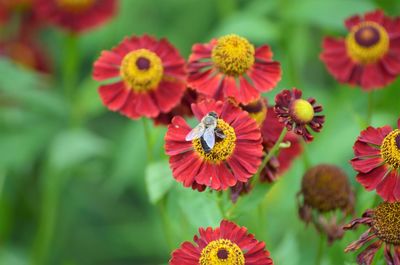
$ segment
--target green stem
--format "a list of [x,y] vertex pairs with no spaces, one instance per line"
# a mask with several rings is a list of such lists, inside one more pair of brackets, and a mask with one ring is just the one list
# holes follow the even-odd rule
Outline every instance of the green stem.
[[0,172],[0,202],[1,200],[3,191],[6,177],[6,172],[3,168]]
[[372,91],[368,93],[368,101],[367,118],[366,120],[367,126],[371,125],[373,112],[374,99],[373,96],[373,91]]
[[154,158],[153,157],[153,143],[151,135],[151,132],[147,121],[146,118],[142,118],[142,122],[144,131],[144,136],[146,141],[147,153],[148,162],[152,162]]
[[47,264],[51,251],[53,236],[55,230],[57,215],[57,211],[60,197],[59,194],[62,186],[61,179],[63,176],[63,174],[57,174],[53,171],[46,168],[42,175],[42,190],[41,205],[38,229],[36,237],[34,243],[32,262],[32,264],[36,265],[40,265]]
[[324,251],[325,245],[325,239],[323,235],[324,234],[320,234],[320,239],[319,243],[318,250],[316,258],[315,265],[321,265]]
[[168,217],[167,208],[166,210],[167,202],[167,196],[165,196],[157,203],[160,214],[162,218],[163,229],[167,244],[170,250],[172,250],[174,249],[174,245],[172,233],[172,227],[170,222],[170,218]]
[[286,127],[284,127],[277,141],[272,148],[265,157],[256,174],[255,175],[255,176],[257,180],[260,175],[261,171],[264,169],[268,162],[272,157],[278,153],[280,146],[283,140],[286,135],[287,131]]
[[63,86],[65,98],[72,103],[74,96],[74,91],[76,87],[78,79],[79,67],[78,39],[77,35],[70,33],[72,34],[68,34],[65,40],[65,51],[63,61],[63,67],[62,71],[63,77]]

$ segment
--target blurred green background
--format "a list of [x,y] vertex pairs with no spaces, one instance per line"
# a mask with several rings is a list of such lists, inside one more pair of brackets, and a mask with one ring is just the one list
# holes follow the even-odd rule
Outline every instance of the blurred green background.
[[[173,180],[168,168],[163,148],[163,139],[166,129],[162,127],[153,127],[149,136],[154,143],[153,153],[158,161],[149,165],[146,160],[146,144],[141,121],[132,121],[103,107],[97,93],[98,83],[91,79],[92,65],[102,51],[115,46],[125,36],[147,33],[159,37],[167,37],[187,59],[193,43],[207,42],[213,37],[229,33],[236,33],[246,37],[256,45],[269,44],[283,67],[283,79],[273,91],[265,95],[272,103],[275,94],[284,88],[297,87],[302,89],[306,97],[315,97],[325,108],[326,121],[325,128],[305,150],[312,164],[332,163],[342,167],[348,173],[354,188],[358,191],[357,214],[373,206],[374,193],[366,193],[354,180],[355,173],[347,162],[352,156],[352,146],[361,128],[365,126],[368,98],[360,89],[339,85],[328,74],[319,58],[323,35],[346,35],[343,22],[346,17],[381,7],[390,15],[400,15],[400,1],[396,0],[128,0],[122,0],[117,16],[108,24],[79,37],[79,66],[74,70],[78,77],[78,85],[74,90],[72,103],[63,97],[61,78],[63,69],[68,61],[65,54],[66,33],[50,27],[40,32],[40,39],[53,61],[56,73],[52,76],[43,76],[23,70],[6,59],[0,61],[0,265],[50,264],[77,265],[168,264],[171,250],[178,247],[181,242],[192,239],[199,226],[217,226],[223,216],[210,192],[199,193],[183,188]],[[304,170],[303,161],[300,157],[288,172],[274,184],[266,195],[241,200],[233,220],[249,229],[260,240],[265,240],[276,265],[314,264],[320,238],[311,225],[308,229],[297,217],[296,196]],[[395,125],[400,113],[400,83],[397,79],[391,86],[373,93],[374,101],[373,126]],[[355,254],[343,254],[343,248],[364,231],[361,227],[357,232],[348,232],[344,238],[325,250],[322,265],[355,264]]]

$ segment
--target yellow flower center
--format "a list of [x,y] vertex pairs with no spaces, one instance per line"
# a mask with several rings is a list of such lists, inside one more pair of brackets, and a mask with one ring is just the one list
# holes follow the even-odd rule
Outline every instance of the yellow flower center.
[[348,55],[356,62],[364,65],[371,64],[376,62],[380,59],[388,52],[389,48],[389,37],[387,31],[380,25],[374,22],[366,21],[368,22],[363,22],[358,25],[353,27],[348,35],[346,39],[346,43]]
[[222,139],[216,136],[215,144],[213,148],[208,152],[204,151],[203,138],[199,138],[192,141],[193,146],[196,153],[204,160],[212,163],[217,164],[224,161],[232,155],[235,148],[236,136],[234,129],[227,123],[221,119],[217,119],[217,127],[226,137]]
[[91,7],[92,7],[96,0],[56,0],[57,5],[62,9],[68,12],[75,13],[79,13],[85,11]]
[[163,67],[162,62],[158,55],[153,52],[146,49],[139,49],[129,53],[124,57],[121,65],[120,74],[122,78],[129,87],[133,90],[137,92],[145,92],[155,90],[158,86],[163,77]]
[[216,67],[222,72],[228,75],[235,76],[241,75],[247,71],[253,64],[255,60],[254,54],[255,54],[254,46],[246,39],[237,35],[231,34],[219,38],[216,45],[212,51],[212,59]]
[[390,202],[383,202],[375,209],[373,219],[373,228],[377,236],[383,241],[387,243],[396,245],[400,245],[400,202],[388,203]]
[[396,170],[400,168],[400,130],[396,129],[387,135],[384,139],[381,146],[381,155],[385,162],[390,165],[393,169],[397,169]]
[[244,255],[242,251],[239,246],[227,239],[219,239],[209,243],[206,247],[202,250],[199,262],[200,265],[245,265],[245,260]]
[[307,101],[303,99],[297,99],[291,103],[289,108],[291,116],[297,123],[304,124],[311,122],[314,117],[314,109],[312,105]]

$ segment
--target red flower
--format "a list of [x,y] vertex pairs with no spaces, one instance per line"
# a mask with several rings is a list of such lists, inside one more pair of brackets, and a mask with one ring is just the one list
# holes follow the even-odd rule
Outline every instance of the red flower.
[[358,240],[350,244],[345,250],[345,252],[354,251],[366,246],[357,257],[357,263],[361,265],[371,265],[377,252],[378,252],[380,248],[384,247],[384,259],[386,260],[386,264],[391,265],[395,265],[400,264],[400,202],[388,203],[390,202],[383,202],[376,207],[375,209],[366,211],[361,218],[357,218],[343,228],[346,230],[351,230],[355,229],[361,224],[366,225],[369,227],[367,231],[362,234]]
[[99,93],[105,105],[112,111],[118,111],[132,119],[136,119],[142,116],[149,117],[155,117],[162,113],[167,113],[178,104],[186,88],[185,77],[186,77],[185,62],[176,48],[171,45],[165,38],[159,41],[149,36],[145,35],[141,37],[132,36],[134,37],[124,39],[118,46],[109,51],[103,51],[100,57],[94,64],[93,78],[99,81],[110,80],[111,84],[107,84],[100,86]]
[[[385,200],[391,202],[396,201],[400,201],[400,177],[399,173],[400,163],[400,129],[392,129],[390,126],[385,126],[378,128],[368,127],[367,129],[363,130],[355,143],[353,148],[355,156],[351,161],[353,168],[358,171],[357,180],[359,182],[368,190],[376,190],[379,195]],[[398,127],[400,128],[400,118],[398,121]]]
[[16,17],[19,23],[19,34],[25,37],[29,35],[32,36],[35,31],[40,25],[41,20],[38,17],[34,9],[34,0],[0,0],[0,25],[4,23],[4,24],[8,23],[10,24],[16,22],[11,18]]
[[163,125],[168,125],[172,122],[173,117],[178,116],[192,117],[193,115],[191,108],[191,104],[196,102],[198,98],[198,94],[193,90],[189,88],[187,88],[182,98],[180,103],[170,111],[167,113],[160,113],[158,116],[153,119],[155,124],[158,125],[162,124]]
[[194,244],[190,242],[184,242],[179,249],[175,250],[172,254],[172,258],[169,262],[170,265],[203,265],[220,264],[251,265],[272,265],[273,263],[269,253],[265,248],[265,243],[255,239],[253,234],[248,234],[247,228],[241,227],[230,221],[223,220],[218,228],[212,229],[211,227],[199,229],[199,236],[194,236]]
[[258,99],[261,93],[272,90],[281,79],[281,70],[279,62],[272,61],[272,53],[269,46],[265,45],[256,49],[244,38],[231,34],[212,40],[207,44],[195,44],[192,48],[192,53],[189,59],[188,67],[189,73],[188,81],[189,85],[201,93],[218,100],[222,100],[227,97],[234,98],[237,102],[246,104]]
[[313,137],[308,130],[307,126],[311,128],[313,131],[318,132],[322,129],[322,126],[324,122],[324,115],[314,115],[322,111],[322,106],[317,104],[315,98],[310,98],[307,100],[301,99],[302,91],[295,88],[293,88],[292,91],[288,90],[284,90],[277,94],[275,100],[276,104],[274,110],[280,122],[285,124],[286,128],[290,131],[293,130],[297,134],[302,136],[305,141],[309,142],[313,140]]
[[26,38],[20,38],[15,40],[3,42],[0,43],[0,57],[5,57],[9,58],[14,62],[19,65],[30,70],[34,70],[45,73],[49,73],[51,68],[48,57],[40,47],[42,46],[36,44],[33,40]]
[[117,7],[117,0],[40,0],[36,0],[36,9],[39,16],[44,20],[73,32],[81,32],[99,25],[102,24],[111,18],[115,14]]
[[215,144],[212,148],[209,148],[203,137],[187,141],[185,139],[192,130],[182,117],[178,116],[174,118],[169,126],[165,137],[166,145],[165,143],[166,152],[170,157],[170,165],[174,177],[177,181],[182,182],[185,187],[190,187],[194,183],[205,185],[217,190],[224,190],[235,185],[238,181],[245,182],[256,172],[261,162],[262,150],[260,130],[256,123],[248,114],[229,102],[216,102],[212,100],[207,100],[196,104],[192,104],[192,110],[195,116],[199,121],[214,112],[218,116],[214,130]]
[[[272,182],[276,180],[278,176],[282,175],[287,169],[289,169],[294,159],[301,154],[303,150],[301,145],[299,136],[292,132],[288,132],[284,138],[283,142],[290,142],[290,147],[280,149],[278,155],[272,157],[266,167],[261,171],[260,178],[261,181],[265,181]],[[262,132],[264,151],[267,153],[272,149],[279,137],[284,127],[284,124],[280,123],[276,114],[273,110],[273,107],[269,107],[268,109],[266,118],[262,125],[261,132]]]
[[345,39],[341,38],[337,39],[329,37],[324,39],[323,48],[320,58],[325,63],[328,70],[339,82],[346,83],[352,85],[358,85],[365,90],[369,90],[384,87],[393,81],[400,73],[400,18],[393,19],[386,17],[381,9],[376,11],[367,13],[363,17],[355,16],[349,18],[344,22],[349,32]]

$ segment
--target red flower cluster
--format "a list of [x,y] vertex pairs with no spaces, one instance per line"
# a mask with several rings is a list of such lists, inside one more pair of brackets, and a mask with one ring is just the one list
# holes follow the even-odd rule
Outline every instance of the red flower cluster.
[[36,11],[39,17],[45,21],[73,32],[81,32],[102,24],[114,16],[117,8],[117,0],[79,0],[81,1],[73,0],[36,0]]
[[[400,201],[400,176],[398,172],[400,165],[400,129],[393,129],[389,126],[385,126],[379,128],[369,127],[361,132],[361,133],[353,147],[355,156],[351,161],[353,168],[358,172],[357,179],[367,190],[376,190],[377,192],[384,200],[392,202],[396,201]],[[400,128],[400,118],[398,121],[398,128]]]
[[222,264],[253,265],[272,265],[273,263],[269,253],[265,248],[265,243],[255,239],[253,235],[248,233],[246,228],[237,226],[235,223],[223,220],[218,228],[212,229],[211,227],[199,229],[199,236],[194,236],[195,245],[190,242],[184,242],[179,249],[175,250],[169,263],[171,265],[201,265]]
[[367,13],[362,17],[357,15],[349,18],[344,22],[349,32],[346,38],[341,38],[337,39],[329,37],[325,38],[321,55],[321,60],[325,63],[328,70],[339,82],[348,84],[361,86],[362,89],[369,90],[383,87],[393,82],[400,73],[400,17],[392,19],[384,15],[383,11],[378,10]]

